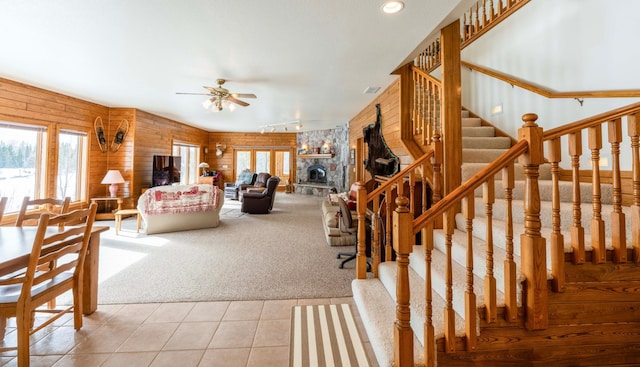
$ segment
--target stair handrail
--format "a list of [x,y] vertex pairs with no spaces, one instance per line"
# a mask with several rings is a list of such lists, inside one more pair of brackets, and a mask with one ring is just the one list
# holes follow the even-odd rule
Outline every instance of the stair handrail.
[[608,121],[623,117],[631,114],[640,112],[640,102],[638,102],[590,117],[586,118],[545,131],[543,136],[543,140],[547,141],[555,139],[560,137],[566,135],[598,125]]
[[465,182],[460,186],[447,195],[425,212],[413,220],[413,231],[415,235],[425,227],[427,223],[434,220],[459,203],[462,198],[466,197],[479,187],[490,177],[494,176],[528,150],[528,143],[524,140],[520,140],[495,160],[486,166]]
[[537,94],[546,98],[572,98],[580,101],[585,98],[621,98],[640,97],[640,90],[633,89],[629,90],[612,90],[590,91],[577,91],[559,92],[527,81],[519,78],[465,61],[461,61],[462,66],[494,78],[505,82],[513,86],[517,86],[530,92]]

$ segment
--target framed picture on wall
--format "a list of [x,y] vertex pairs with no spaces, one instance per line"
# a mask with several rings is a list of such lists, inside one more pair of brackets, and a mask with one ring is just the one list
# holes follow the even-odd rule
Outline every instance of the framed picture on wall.
[[350,165],[355,165],[355,149],[350,149],[350,160],[349,158]]

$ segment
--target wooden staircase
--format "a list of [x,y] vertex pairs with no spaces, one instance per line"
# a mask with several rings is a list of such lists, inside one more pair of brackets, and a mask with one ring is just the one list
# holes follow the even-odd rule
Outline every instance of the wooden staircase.
[[[459,191],[467,190],[468,194],[455,198],[446,197],[420,217],[443,218],[440,230],[434,221],[415,219],[412,232],[422,232],[422,246],[410,245],[411,234],[394,233],[393,246],[398,253],[398,261],[385,261],[377,265],[377,278],[355,280],[353,286],[354,298],[380,366],[391,366],[399,360],[412,360],[417,365],[460,366],[598,366],[613,365],[628,366],[640,364],[640,265],[625,260],[638,257],[633,238],[640,223],[633,223],[640,208],[640,181],[632,207],[621,207],[619,184],[604,184],[597,179],[587,182],[558,180],[558,153],[552,148],[545,151],[545,159],[534,169],[529,165],[513,164],[514,158],[526,156],[526,143],[511,147],[512,139],[495,136],[495,129],[463,114],[463,184]],[[540,223],[537,251],[545,258],[534,260],[543,266],[538,284],[530,279],[532,272],[528,267],[535,254],[531,252],[531,223]],[[620,123],[615,116],[640,109],[634,106],[596,119],[593,126],[607,125],[615,131]],[[592,159],[598,161],[598,129],[591,127],[590,140]],[[633,143],[639,127],[634,115],[628,118]],[[574,172],[580,172],[575,140],[571,152]],[[413,358],[402,358],[396,354],[407,354],[408,334],[413,341]],[[444,207],[455,200],[459,201],[460,213]],[[531,313],[544,314],[544,321],[532,320]],[[531,194],[532,176],[536,176],[536,195]],[[639,180],[640,168],[634,163],[634,177]],[[527,120],[523,128],[538,129]],[[401,214],[393,218],[402,229]],[[537,304],[526,298],[542,297]],[[622,250],[616,240],[626,239]],[[402,181],[409,173],[404,171],[398,176]],[[567,129],[574,137],[579,128]],[[633,160],[638,159],[637,141]],[[530,214],[532,205],[539,213]],[[369,202],[376,199],[363,197]]]

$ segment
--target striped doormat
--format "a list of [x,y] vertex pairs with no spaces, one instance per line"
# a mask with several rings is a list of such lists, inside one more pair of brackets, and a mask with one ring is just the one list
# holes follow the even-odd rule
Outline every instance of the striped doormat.
[[290,367],[296,367],[353,366],[366,367],[370,366],[349,305],[345,304],[333,304],[331,305],[320,305],[296,306],[292,308],[292,316],[290,352]]

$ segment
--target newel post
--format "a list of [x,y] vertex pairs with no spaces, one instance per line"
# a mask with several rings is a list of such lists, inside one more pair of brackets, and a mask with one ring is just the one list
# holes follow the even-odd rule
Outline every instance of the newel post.
[[526,140],[529,146],[528,151],[519,158],[519,162],[523,165],[525,177],[524,200],[524,232],[521,236],[521,265],[525,280],[526,317],[525,325],[529,330],[544,329],[548,327],[548,299],[546,253],[546,241],[541,235],[540,206],[540,196],[538,183],[539,171],[539,165],[544,163],[543,144],[543,129],[536,124],[538,116],[534,114],[525,114],[522,118],[524,123],[518,132],[519,140]]
[[414,239],[413,226],[413,219],[408,207],[409,200],[403,196],[399,196],[396,200],[397,207],[393,214],[393,247],[396,252],[397,272],[396,297],[396,319],[394,325],[394,354],[395,366],[399,367],[408,366],[414,366],[413,349],[413,343],[414,335],[410,323],[410,298],[409,275],[409,255],[412,249]]
[[357,246],[356,269],[356,279],[366,279],[367,260],[366,251],[366,220],[367,198],[367,191],[364,182],[359,181],[356,183],[357,187],[356,199],[357,201],[356,208],[358,221],[357,232],[357,237],[358,241]]

